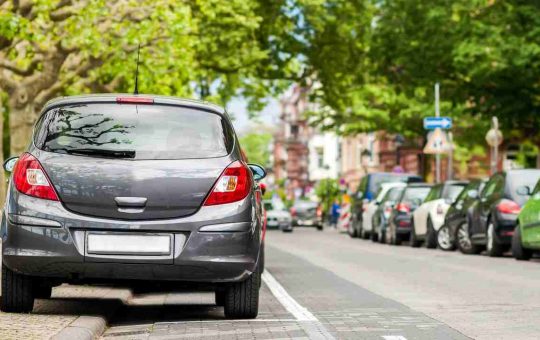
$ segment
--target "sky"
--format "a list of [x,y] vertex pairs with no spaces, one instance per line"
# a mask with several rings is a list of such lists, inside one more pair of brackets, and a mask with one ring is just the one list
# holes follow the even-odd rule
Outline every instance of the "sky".
[[227,106],[227,111],[234,116],[233,124],[236,131],[240,136],[250,131],[251,128],[259,123],[270,126],[277,124],[279,115],[279,101],[274,98],[267,98],[268,103],[266,107],[259,113],[259,117],[251,120],[249,118],[246,107],[247,103],[245,99],[240,97],[237,97],[232,99]]

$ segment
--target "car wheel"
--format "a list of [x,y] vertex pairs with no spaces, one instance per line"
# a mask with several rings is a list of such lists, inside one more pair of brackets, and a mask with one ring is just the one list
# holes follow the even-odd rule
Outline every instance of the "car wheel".
[[15,273],[2,264],[2,284],[1,311],[15,313],[28,313],[32,311],[34,302],[34,297],[33,282],[31,277]]
[[422,241],[418,240],[415,232],[414,223],[412,223],[412,227],[410,235],[409,245],[412,247],[416,248],[422,245]]
[[453,238],[451,236],[450,230],[448,226],[444,225],[438,230],[437,235],[437,244],[439,248],[445,251],[451,251],[455,249],[455,246]]
[[253,319],[257,317],[259,304],[259,291],[261,279],[261,272],[259,266],[256,271],[250,275],[250,277],[242,282],[234,283],[228,286],[225,291],[224,310],[226,318],[233,319]]
[[322,231],[323,229],[323,225],[317,225],[316,227],[318,231]]
[[387,242],[387,239],[386,230],[382,230],[379,235],[378,239],[379,243],[384,244],[388,243]]
[[428,218],[427,225],[427,230],[425,244],[426,244],[426,248],[433,249],[437,247],[437,236],[432,224],[432,222],[430,218]]
[[482,248],[477,245],[473,244],[469,236],[468,227],[468,223],[464,221],[458,228],[456,234],[457,244],[460,251],[464,254],[478,254],[481,252]]
[[504,249],[503,245],[500,244],[497,240],[495,236],[495,228],[494,223],[490,220],[489,219],[486,235],[486,239],[487,241],[486,246],[487,254],[491,257],[499,257],[503,255]]
[[372,231],[370,235],[370,238],[372,242],[378,242],[378,240],[379,238],[377,233],[373,231]]
[[347,232],[351,238],[356,238],[358,235],[358,233],[354,225],[354,223],[349,223],[349,225],[347,229]]
[[529,249],[523,247],[522,242],[521,235],[521,231],[519,225],[515,227],[514,233],[512,239],[512,253],[515,259],[520,260],[526,261],[530,259],[532,256],[532,251]]

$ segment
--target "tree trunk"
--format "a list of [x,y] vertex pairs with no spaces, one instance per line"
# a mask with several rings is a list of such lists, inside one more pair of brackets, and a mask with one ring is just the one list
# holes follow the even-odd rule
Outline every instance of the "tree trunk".
[[9,102],[10,110],[9,120],[10,134],[10,142],[11,156],[17,156],[24,152],[29,144],[34,124],[37,117],[33,100],[30,100],[27,90],[24,88],[18,88],[10,98]]
[[[3,155],[3,133],[4,113],[5,109],[3,103],[4,98],[2,93],[0,90],[0,164],[4,165],[3,164],[4,160]],[[6,182],[5,172],[3,168],[0,170],[0,207],[4,207],[4,204],[6,193],[5,194]]]

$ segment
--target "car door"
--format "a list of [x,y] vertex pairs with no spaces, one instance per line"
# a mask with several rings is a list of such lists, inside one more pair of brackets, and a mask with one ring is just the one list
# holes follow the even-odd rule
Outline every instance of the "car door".
[[525,207],[520,215],[520,222],[522,230],[522,241],[524,245],[529,247],[540,248],[540,181],[538,181],[532,193],[530,198]]
[[474,209],[473,216],[473,222],[471,228],[471,237],[477,236],[479,238],[483,238],[487,229],[487,221],[494,203],[502,198],[504,190],[504,174],[495,174],[488,182],[481,194],[479,200]]
[[414,223],[413,227],[415,228],[415,232],[417,236],[424,236],[427,232],[427,221],[429,214],[429,212],[432,206],[433,202],[439,198],[442,189],[442,185],[435,185],[430,191],[424,202],[415,210],[413,214],[414,218]]

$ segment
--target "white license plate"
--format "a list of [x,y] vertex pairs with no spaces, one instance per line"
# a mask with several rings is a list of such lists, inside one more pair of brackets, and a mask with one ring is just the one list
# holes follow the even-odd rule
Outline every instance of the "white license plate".
[[105,234],[89,233],[87,236],[87,252],[93,254],[124,255],[169,255],[171,252],[171,235],[166,235],[116,234]]

